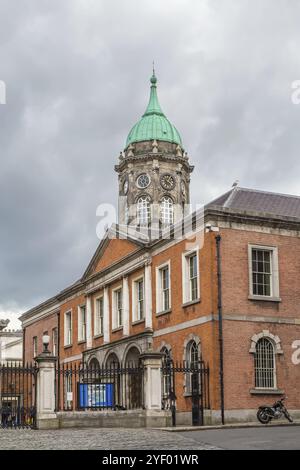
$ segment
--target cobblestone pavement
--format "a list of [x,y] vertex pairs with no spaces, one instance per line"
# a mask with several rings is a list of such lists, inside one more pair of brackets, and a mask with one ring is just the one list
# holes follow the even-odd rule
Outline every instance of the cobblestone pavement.
[[203,443],[199,440],[194,440],[191,436],[187,437],[177,433],[172,433],[150,429],[112,429],[103,428],[99,429],[69,429],[45,431],[21,430],[0,430],[0,449],[11,450],[19,449],[22,450],[112,450],[144,449],[149,450],[206,450],[217,449],[214,446]]

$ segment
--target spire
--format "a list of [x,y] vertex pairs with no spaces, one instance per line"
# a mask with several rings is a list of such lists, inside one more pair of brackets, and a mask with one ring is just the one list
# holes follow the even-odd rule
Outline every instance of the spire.
[[160,140],[178,144],[182,146],[181,138],[177,130],[166,117],[162,110],[157,97],[157,80],[153,62],[153,73],[150,79],[151,87],[149,102],[145,112],[142,117],[131,129],[127,138],[126,144],[126,148],[131,144],[136,142]]
[[151,78],[150,79],[151,86],[150,97],[148,105],[143,117],[149,115],[156,114],[164,116],[158,100],[157,91],[157,78],[155,74],[154,63],[153,61],[153,73]]

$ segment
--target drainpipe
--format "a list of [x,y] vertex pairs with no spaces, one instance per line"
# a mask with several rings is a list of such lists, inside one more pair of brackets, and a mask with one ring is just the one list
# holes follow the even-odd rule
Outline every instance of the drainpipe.
[[218,290],[218,312],[219,334],[219,343],[220,365],[220,370],[219,374],[220,378],[220,392],[221,414],[221,421],[223,426],[225,424],[224,409],[224,362],[223,339],[223,328],[222,305],[222,285],[221,262],[221,236],[217,235],[215,238],[216,242],[217,258],[217,268]]

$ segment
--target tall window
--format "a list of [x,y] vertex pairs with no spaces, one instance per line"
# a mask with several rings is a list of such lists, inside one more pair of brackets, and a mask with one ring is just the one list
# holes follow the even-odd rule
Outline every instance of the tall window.
[[198,259],[197,254],[194,254],[189,257],[189,280],[190,296],[190,300],[192,301],[197,299],[198,297],[198,270],[197,261]]
[[37,356],[38,352],[38,340],[36,336],[34,337],[33,338],[33,358],[35,358]]
[[64,342],[65,346],[68,346],[72,344],[72,315],[71,311],[65,313],[65,340]]
[[52,331],[52,352],[53,356],[56,356],[58,352],[58,329],[56,328],[55,327]]
[[78,310],[78,341],[85,341],[86,339],[86,307],[84,306],[80,306]]
[[141,225],[147,225],[149,224],[151,219],[150,202],[150,197],[148,196],[142,196],[138,199],[137,204],[137,214],[138,224]]
[[114,291],[114,327],[117,328],[123,326],[123,298],[122,289],[117,289],[119,290]]
[[134,320],[136,321],[144,319],[144,279],[142,278],[134,282],[134,297],[135,295],[134,304]]
[[157,313],[158,313],[170,310],[171,306],[170,293],[170,263],[157,268],[157,293],[156,291],[157,297],[157,302],[156,309]]
[[162,298],[162,306],[163,310],[168,310],[170,307],[170,299],[169,280],[169,266],[166,266],[161,269],[161,284],[162,292],[161,290]]
[[168,225],[173,224],[174,220],[174,207],[173,202],[171,198],[167,196],[164,196],[161,201],[160,208],[160,219],[162,223],[163,224]]
[[255,387],[260,388],[276,388],[275,371],[275,365],[274,348],[273,344],[269,339],[265,338],[258,339],[256,346],[256,351],[254,356],[255,370]]
[[96,337],[96,335],[101,335],[103,334],[104,326],[104,301],[103,297],[101,297],[96,299],[95,304],[95,323],[94,325],[95,329],[94,333]]
[[171,351],[166,348],[168,347],[164,347],[160,350],[163,355],[163,373],[162,377],[163,387],[162,393],[163,391],[163,399],[165,400],[169,398],[173,385],[172,368],[172,364]]
[[199,345],[193,340],[188,343],[186,351],[186,355],[187,367],[191,370],[186,375],[186,389],[188,393],[192,393],[192,388],[197,381],[198,386],[199,388],[199,380],[200,378],[198,373],[193,371],[199,369],[199,364],[200,356]]
[[271,282],[272,273],[271,259],[272,251],[253,248],[252,251],[252,268],[253,290],[253,295],[272,296],[271,287],[272,283]]

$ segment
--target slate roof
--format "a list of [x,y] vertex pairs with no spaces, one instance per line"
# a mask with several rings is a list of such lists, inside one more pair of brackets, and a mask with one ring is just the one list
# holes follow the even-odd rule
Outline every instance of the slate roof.
[[264,213],[280,216],[292,217],[300,219],[300,197],[298,196],[269,192],[252,189],[243,188],[236,186],[226,193],[209,203],[206,207],[217,206],[230,209]]

